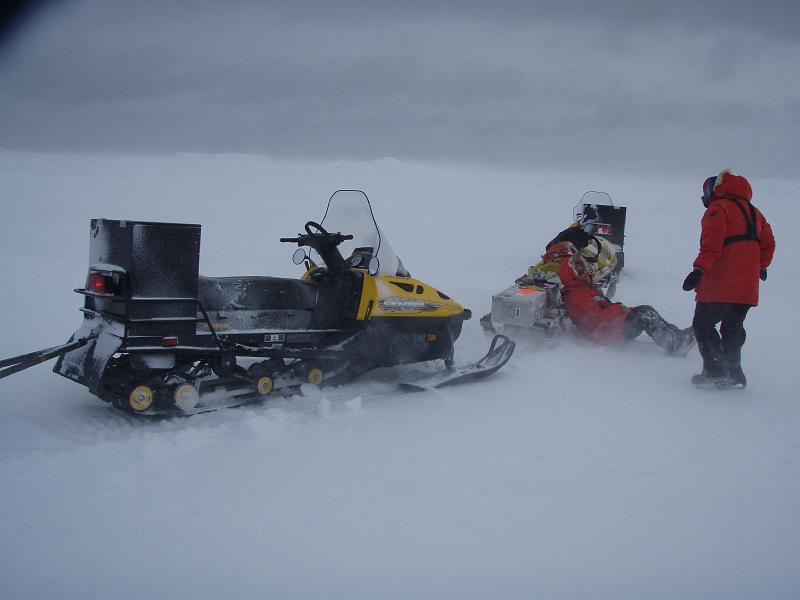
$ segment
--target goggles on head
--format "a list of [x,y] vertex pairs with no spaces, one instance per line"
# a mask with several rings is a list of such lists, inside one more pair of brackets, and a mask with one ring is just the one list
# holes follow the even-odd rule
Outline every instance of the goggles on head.
[[707,207],[714,195],[714,185],[716,181],[717,177],[713,176],[706,179],[703,185],[703,193],[702,200],[704,205]]

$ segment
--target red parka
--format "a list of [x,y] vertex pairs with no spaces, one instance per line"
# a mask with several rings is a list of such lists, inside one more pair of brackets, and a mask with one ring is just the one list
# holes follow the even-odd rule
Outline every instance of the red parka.
[[[759,210],[749,203],[753,193],[746,178],[723,171],[717,179],[714,189],[714,195],[707,208],[701,222],[702,228],[699,253],[693,265],[705,273],[696,289],[696,301],[744,304],[754,306],[758,305],[759,278],[760,270],[768,268],[775,249],[775,242],[770,225]],[[745,236],[748,232],[748,222],[755,215],[754,232],[757,240],[730,241],[737,236]]]
[[620,303],[612,303],[593,286],[590,276],[586,273],[576,272],[576,262],[581,260],[579,256],[576,260],[562,260],[559,269],[559,276],[561,280],[566,312],[581,336],[597,343],[604,344],[620,341],[623,335],[623,328],[629,309]]

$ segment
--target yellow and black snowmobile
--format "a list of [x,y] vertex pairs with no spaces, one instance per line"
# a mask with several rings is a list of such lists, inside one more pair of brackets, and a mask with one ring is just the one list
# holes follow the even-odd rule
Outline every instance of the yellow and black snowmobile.
[[[455,369],[453,359],[454,344],[471,312],[433,286],[411,277],[378,227],[367,196],[359,190],[339,190],[330,197],[322,222],[306,222],[303,233],[280,241],[297,244],[293,260],[307,268],[300,279],[269,277],[199,277],[200,225],[92,219],[89,269],[86,287],[75,291],[85,296],[83,325],[64,346],[42,351],[49,357],[60,355],[54,371],[89,388],[91,392],[118,407],[137,414],[187,414],[261,399],[272,393],[295,391],[302,383],[333,384],[347,381],[373,368],[443,359],[446,369],[423,381],[404,382],[406,387],[447,385],[494,373],[510,358],[515,345],[502,336],[493,340],[489,353],[478,362]],[[34,353],[1,362],[3,366],[18,370],[33,357],[42,358],[46,355]]]

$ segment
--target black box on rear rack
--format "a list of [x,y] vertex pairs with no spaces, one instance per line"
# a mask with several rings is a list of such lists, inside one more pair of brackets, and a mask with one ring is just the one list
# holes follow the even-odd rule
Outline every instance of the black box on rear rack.
[[92,219],[91,224],[89,267],[89,283],[94,273],[104,274],[111,287],[98,293],[88,284],[84,291],[86,309],[126,324],[125,336],[128,343],[136,343],[136,337],[146,344],[148,340],[142,338],[160,339],[167,336],[177,337],[180,343],[191,343],[196,335],[197,295],[201,226],[196,224],[184,224]]
[[172,351],[175,346],[196,344],[197,296],[200,238],[201,225],[92,219],[90,229],[89,266],[85,288],[74,290],[84,296],[84,321],[68,342],[87,338],[88,343],[61,356],[54,367],[54,372],[87,386],[92,393],[101,394],[99,387],[107,365],[115,353],[139,348],[144,351]]

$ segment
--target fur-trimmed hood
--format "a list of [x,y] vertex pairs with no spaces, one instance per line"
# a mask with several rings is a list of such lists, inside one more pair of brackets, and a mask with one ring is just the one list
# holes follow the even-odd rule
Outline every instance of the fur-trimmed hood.
[[748,181],[745,177],[731,173],[729,169],[720,172],[716,179],[714,186],[714,196],[718,198],[733,197],[740,198],[749,201],[752,199],[752,189]]

